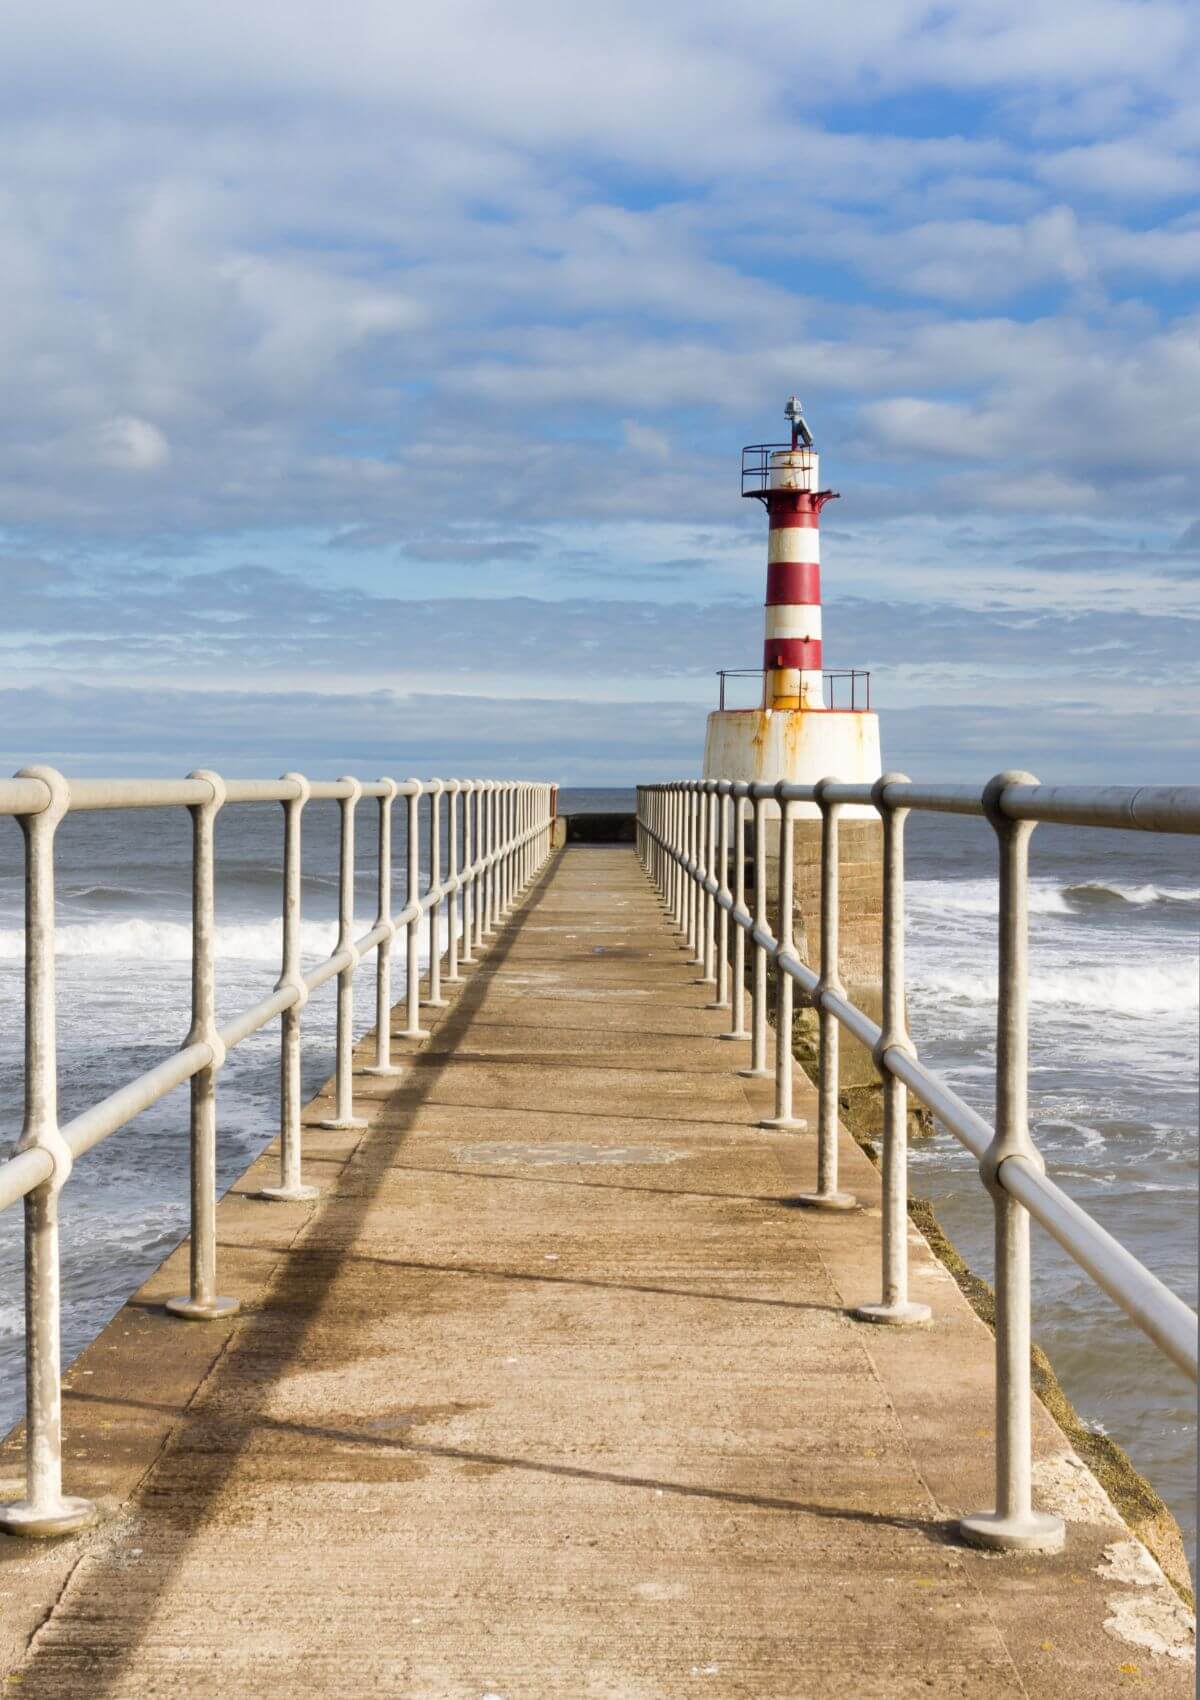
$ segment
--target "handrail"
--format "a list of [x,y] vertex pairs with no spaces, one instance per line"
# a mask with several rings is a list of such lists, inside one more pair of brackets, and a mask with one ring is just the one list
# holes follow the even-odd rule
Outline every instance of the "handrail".
[[[854,1310],[858,1320],[895,1325],[928,1322],[929,1310],[907,1299],[907,1091],[911,1091],[975,1157],[994,1204],[997,1229],[997,1509],[963,1519],[961,1533],[977,1545],[1045,1552],[1062,1546],[1062,1520],[1033,1509],[1031,1494],[1030,1281],[1028,1218],[1036,1220],[1183,1373],[1197,1380],[1197,1314],[1049,1179],[1029,1133],[1027,1112],[1028,842],[1035,823],[1200,834],[1200,787],[1046,787],[1026,773],[1004,773],[982,787],[918,784],[892,773],[871,784],[700,780],[638,787],[638,852],[697,963],[711,963],[716,929],[732,921],[754,950],[750,1075],[765,1075],[767,961],[776,962],[777,1037],[791,1032],[791,986],[798,983],[818,1010],[822,1065],[819,1077],[818,1189],[806,1202],[833,1210],[853,1201],[837,1191],[838,1026],[870,1050],[884,1086],[882,1260],[883,1300]],[[912,810],[969,815],[988,820],[997,835],[1000,880],[997,1116],[994,1128],[918,1058],[906,1028],[903,968],[904,923],[903,830]],[[845,805],[870,805],[883,828],[883,1021],[881,1026],[851,1001],[837,979],[838,815]],[[800,961],[791,942],[793,805],[816,804],[821,816],[821,972]],[[712,810],[723,820],[732,801],[734,871],[745,866],[747,803],[753,805],[755,914],[728,894],[724,862],[714,867]],[[765,817],[770,803],[780,815],[779,939],[766,926]],[[764,1126],[791,1127],[791,1045],[777,1045],[775,1114]],[[722,951],[714,978],[718,1007],[726,1000],[727,955]]]
[[[43,766],[0,782],[0,814],[17,817],[26,843],[26,1050],[24,1126],[13,1155],[0,1163],[0,1210],[24,1199],[27,1273],[25,1499],[0,1508],[0,1531],[31,1536],[62,1535],[95,1521],[94,1503],[62,1493],[58,1199],[76,1160],[187,1080],[191,1083],[191,1280],[188,1294],[167,1302],[168,1311],[194,1321],[229,1316],[239,1304],[216,1290],[216,1077],[230,1050],[276,1018],[281,1017],[280,1185],[262,1189],[261,1199],[296,1201],[317,1195],[302,1177],[300,1123],[300,1013],[312,990],[338,978],[334,1119],[325,1126],[366,1126],[353,1112],[353,975],[364,957],[376,953],[376,1065],[367,1072],[397,1075],[390,1063],[390,946],[401,929],[407,934],[409,1035],[419,1035],[419,1004],[439,1002],[441,956],[448,955],[453,979],[473,951],[507,913],[550,853],[554,787],[540,783],[481,780],[309,780],[297,773],[274,780],[226,780],[207,770],[179,779],[70,780]],[[55,830],[69,812],[187,807],[193,820],[192,1019],[179,1049],[64,1123],[57,1119],[55,912]],[[218,1027],[215,1018],[215,816],[224,807],[271,802],[284,805],[283,944],[280,980],[270,994]],[[337,801],[341,822],[338,938],[329,956],[304,973],[300,963],[301,814],[311,801]],[[364,797],[378,801],[378,912],[373,926],[354,938],[354,813]],[[391,915],[391,812],[396,797],[407,800],[408,898],[399,915]],[[419,929],[429,929],[428,997],[420,994]],[[425,798],[431,853],[422,892],[420,800]],[[449,866],[440,857],[443,798],[449,824]]]

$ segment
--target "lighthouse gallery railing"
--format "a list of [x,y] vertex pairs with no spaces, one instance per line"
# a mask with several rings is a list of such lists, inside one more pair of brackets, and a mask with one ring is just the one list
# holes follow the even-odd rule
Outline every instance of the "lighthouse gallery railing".
[[[441,1004],[442,955],[448,980],[456,980],[549,853],[555,793],[547,784],[432,779],[312,782],[294,772],[272,781],[231,780],[204,770],[181,780],[68,780],[53,769],[38,766],[0,783],[0,815],[18,816],[25,842],[25,1114],[15,1154],[0,1165],[0,1208],[25,1200],[26,1498],[0,1509],[0,1528],[12,1534],[63,1535],[94,1520],[95,1506],[62,1493],[60,1299],[58,1198],[76,1160],[186,1080],[191,1082],[191,1253],[189,1293],[167,1303],[177,1315],[203,1321],[235,1312],[238,1301],[218,1296],[216,1281],[216,1080],[229,1049],[281,1016],[280,1183],[259,1196],[288,1202],[314,1196],[301,1171],[300,1012],[312,991],[334,977],[338,978],[334,1115],[323,1127],[358,1128],[353,1099],[353,994],[355,969],[374,950],[376,959],[376,1039],[371,1074],[396,1075],[390,1056],[390,951],[397,932],[406,934],[406,1038],[422,1037],[419,1006]],[[185,806],[192,816],[192,1021],[182,1047],[167,1058],[60,1127],[57,1110],[55,930],[55,833],[67,812]],[[220,1027],[215,1014],[215,820],[222,807],[271,801],[283,806],[281,973],[273,994]],[[335,799],[340,809],[338,937],[332,955],[305,974],[301,968],[301,815],[307,803]],[[377,916],[369,932],[353,938],[355,813],[362,798],[377,799]],[[392,914],[392,810],[396,798],[405,798],[407,821],[407,902]],[[421,798],[426,798],[428,858],[425,890],[420,887]],[[421,928],[428,932],[427,995],[419,993]]]
[[[843,1209],[855,1202],[838,1189],[838,1031],[842,1026],[871,1051],[883,1083],[881,1302],[857,1309],[859,1320],[896,1325],[927,1322],[929,1311],[909,1300],[907,1286],[907,1094],[909,1090],[976,1157],[995,1212],[996,1358],[996,1510],[964,1519],[963,1536],[988,1547],[1051,1550],[1062,1543],[1062,1522],[1032,1507],[1031,1321],[1029,1216],[1037,1221],[1193,1382],[1197,1376],[1197,1315],[1049,1179],[1028,1127],[1028,844],[1036,823],[1200,834],[1200,788],[1080,788],[1042,786],[1029,774],[1008,772],[983,787],[918,785],[895,773],[869,785],[824,780],[813,785],[710,780],[638,788],[639,853],[705,978],[717,985],[716,1004],[731,1009],[730,1037],[751,1040],[750,1075],[767,1076],[767,962],[776,963],[776,1037],[792,1031],[794,986],[799,986],[819,1012],[818,1185],[808,1204]],[[997,834],[999,887],[997,1051],[994,1129],[919,1059],[907,1032],[904,984],[904,825],[911,810],[986,817]],[[872,805],[881,818],[883,843],[883,1026],[850,1002],[838,975],[838,815],[845,805]],[[801,803],[816,805],[821,815],[821,942],[819,972],[798,958],[793,937],[794,808]],[[769,804],[779,809],[778,940],[767,925],[765,824]],[[791,1044],[776,1044],[775,1113],[766,1126],[793,1128]],[[755,914],[745,904],[746,829],[753,819]],[[745,1030],[746,941],[754,948],[751,1028]]]

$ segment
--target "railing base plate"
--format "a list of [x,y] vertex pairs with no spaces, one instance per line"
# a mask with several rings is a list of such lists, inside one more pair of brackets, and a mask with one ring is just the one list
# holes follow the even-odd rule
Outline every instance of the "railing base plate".
[[17,1537],[43,1539],[65,1536],[92,1525],[98,1520],[98,1508],[93,1502],[84,1498],[63,1496],[54,1510],[35,1506],[26,1500],[0,1506],[0,1532]]
[[364,1129],[369,1125],[366,1118],[355,1116],[345,1118],[332,1118],[321,1120],[311,1125],[325,1131],[338,1131]]
[[932,1312],[928,1306],[912,1301],[895,1304],[875,1303],[855,1307],[849,1312],[853,1319],[878,1325],[898,1327],[927,1325],[932,1321]]
[[852,1194],[840,1192],[793,1195],[789,1202],[793,1205],[809,1209],[836,1212],[845,1212],[860,1209],[859,1200]]
[[971,1545],[1001,1551],[1055,1553],[1063,1548],[1065,1540],[1065,1527],[1063,1519],[1051,1513],[1033,1511],[1021,1517],[1006,1517],[997,1512],[980,1513],[962,1519],[958,1525],[961,1538]]
[[280,1202],[297,1202],[310,1200],[320,1196],[320,1188],[309,1184],[302,1184],[295,1187],[264,1187],[252,1196],[260,1200]]
[[232,1316],[240,1310],[240,1299],[228,1297],[218,1297],[208,1301],[193,1300],[188,1294],[165,1300],[165,1309],[170,1313],[187,1320],[204,1321],[217,1320]]
[[[740,1030],[736,1031],[728,1031],[721,1033],[718,1037],[723,1040],[745,1042],[751,1041],[752,1035],[749,1031]],[[737,1071],[740,1073],[745,1073],[749,1071]]]
[[761,1128],[776,1131],[803,1132],[808,1130],[808,1121],[804,1118],[771,1116],[767,1118],[760,1119],[756,1125]]

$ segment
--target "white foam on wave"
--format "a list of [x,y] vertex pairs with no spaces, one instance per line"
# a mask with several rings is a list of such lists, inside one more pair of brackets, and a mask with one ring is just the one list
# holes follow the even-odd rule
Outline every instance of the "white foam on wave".
[[[56,954],[62,957],[167,962],[191,962],[192,932],[188,923],[134,919],[60,925],[56,931]],[[216,957],[220,958],[278,963],[281,957],[282,921],[278,918],[269,921],[234,923],[216,927]],[[303,956],[321,959],[332,953],[337,935],[336,922],[313,922],[301,924],[301,949]],[[24,930],[19,928],[0,928],[0,960],[21,960],[24,954]],[[360,937],[373,926],[373,919],[358,918],[354,925],[355,937]]]
[[[1083,966],[1055,971],[1037,970],[1030,975],[1030,1002],[1070,1010],[1096,1010],[1136,1017],[1163,1014],[1189,1014],[1200,1007],[1200,972],[1193,960],[1179,960],[1137,965]],[[909,990],[920,998],[976,1007],[995,1003],[997,994],[996,973],[923,969],[912,976]]]
[[[914,916],[944,914],[994,916],[998,913],[997,882],[991,878],[949,881],[929,880],[912,880],[907,883],[906,895]],[[1032,912],[1066,914],[1071,913],[1071,907],[1061,889],[1053,884],[1033,882],[1030,887],[1029,905]]]
[[[1128,906],[1139,908],[1155,904],[1188,905],[1200,902],[1200,887],[1167,887],[1153,883],[1131,884],[1094,880],[1060,886],[1052,882],[1032,880],[1029,891],[1029,906],[1032,913],[1078,915],[1081,909]],[[998,903],[995,878],[955,880],[909,880],[906,889],[909,904],[916,916],[961,915],[996,916]]]
[[1156,903],[1190,904],[1200,901],[1200,888],[1184,887],[1165,887],[1151,883],[1135,885],[1103,881],[1087,881],[1066,886],[1065,895],[1076,903],[1122,903],[1140,907]]

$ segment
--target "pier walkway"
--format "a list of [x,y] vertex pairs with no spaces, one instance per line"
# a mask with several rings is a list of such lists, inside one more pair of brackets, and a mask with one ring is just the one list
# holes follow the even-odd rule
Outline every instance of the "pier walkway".
[[[219,1205],[220,1281],[245,1307],[235,1319],[191,1326],[162,1312],[186,1272],[186,1247],[175,1253],[73,1366],[65,1398],[68,1473],[98,1488],[106,1516],[96,1529],[51,1545],[0,1539],[3,1692],[26,1700],[277,1695],[480,1700],[657,1700],[662,1697],[1068,1696],[1191,1693],[1192,1671],[1153,1640],[1181,1607],[1160,1579],[1138,1575],[1138,1549],[1040,1406],[1035,1431],[1039,1496],[1068,1517],[1067,1550],[1054,1557],[989,1556],[952,1538],[958,1514],[992,1504],[992,1340],[922,1241],[912,1244],[912,1293],[934,1309],[933,1328],[893,1332],[850,1321],[846,1308],[878,1295],[878,1177],[856,1145],[843,1141],[841,1178],[866,1207],[856,1214],[811,1214],[790,1202],[814,1184],[813,1136],[761,1131],[771,1084],[738,1077],[747,1048],[727,1042],[631,848],[577,847],[553,856],[483,957],[429,1016],[430,1038],[395,1042],[401,1075],[355,1081],[365,1131],[318,1131],[329,1097],[306,1111],[305,1175],[323,1189],[315,1203],[266,1204],[252,1196],[277,1169],[267,1153]],[[796,1110],[816,1120],[812,1087],[797,1073]],[[20,1453],[11,1442],[1,1473],[19,1484]]]

